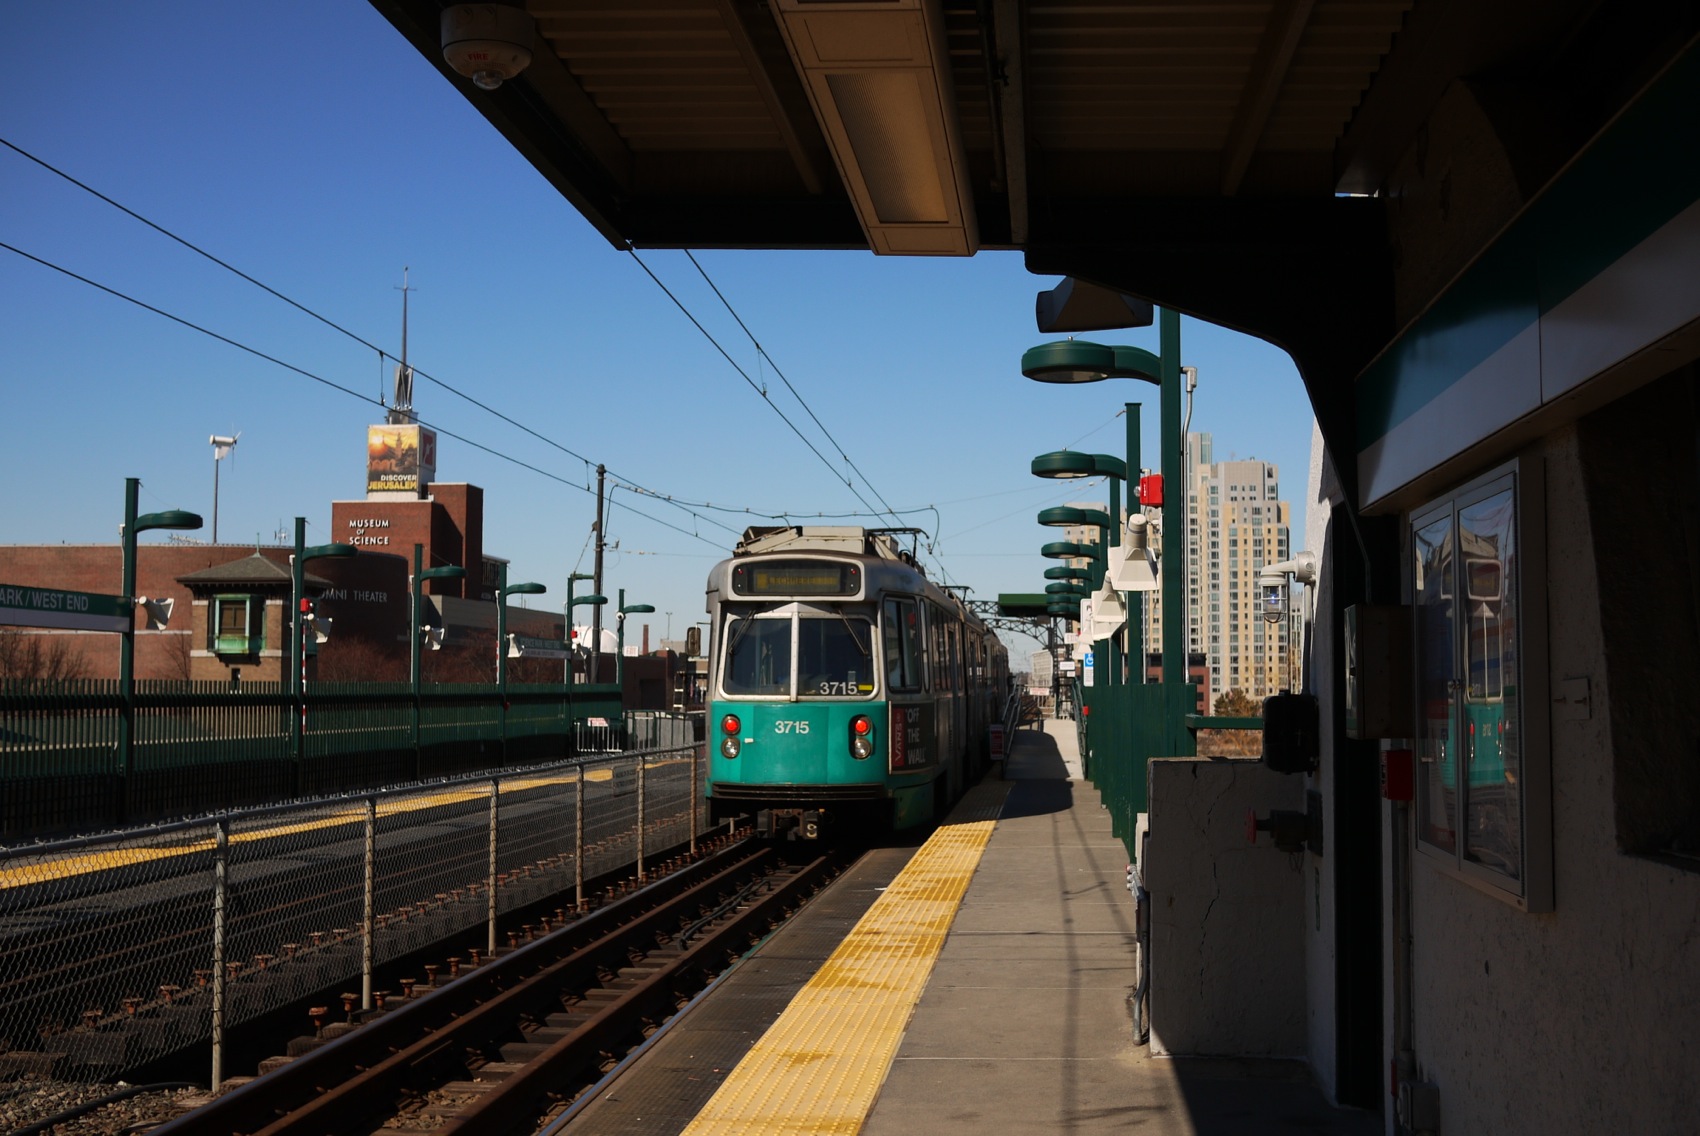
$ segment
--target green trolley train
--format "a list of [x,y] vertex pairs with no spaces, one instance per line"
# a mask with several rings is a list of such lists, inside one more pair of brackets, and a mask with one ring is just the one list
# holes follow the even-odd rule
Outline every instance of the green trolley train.
[[750,815],[759,835],[814,839],[828,832],[910,828],[938,816],[987,765],[990,732],[1010,688],[1006,649],[955,594],[934,585],[897,538],[902,531],[829,526],[749,528],[729,559],[715,565],[707,584],[707,610],[711,618],[707,791],[713,819]]

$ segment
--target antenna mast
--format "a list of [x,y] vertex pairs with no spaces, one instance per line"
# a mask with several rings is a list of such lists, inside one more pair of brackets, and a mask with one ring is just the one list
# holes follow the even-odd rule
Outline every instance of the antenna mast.
[[403,294],[403,308],[401,354],[396,373],[394,399],[386,418],[387,423],[394,425],[405,425],[415,422],[412,403],[413,383],[413,373],[407,362],[408,304],[408,293],[413,290],[408,285],[408,267],[404,265],[404,283],[399,289]]

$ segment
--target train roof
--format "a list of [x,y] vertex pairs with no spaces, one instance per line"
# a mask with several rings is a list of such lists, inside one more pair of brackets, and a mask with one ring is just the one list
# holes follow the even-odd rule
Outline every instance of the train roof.
[[984,627],[983,621],[965,604],[959,595],[932,582],[911,552],[900,545],[898,537],[921,532],[909,528],[869,529],[858,526],[833,526],[749,526],[733,549],[732,557],[714,566],[709,582],[710,610],[732,565],[741,558],[755,556],[809,554],[857,558],[869,563],[868,575],[869,585],[879,589],[894,587],[903,591],[913,590],[957,611],[967,622]]
[[732,552],[734,557],[788,552],[827,552],[871,557],[902,562],[924,575],[924,571],[911,553],[901,547],[896,538],[900,534],[919,532],[912,529],[868,529],[858,526],[755,526],[747,528]]

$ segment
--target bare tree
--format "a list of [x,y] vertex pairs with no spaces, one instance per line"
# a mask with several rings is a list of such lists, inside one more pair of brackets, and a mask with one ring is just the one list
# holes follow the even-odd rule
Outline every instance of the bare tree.
[[405,644],[387,644],[361,639],[333,640],[321,648],[316,666],[315,680],[321,682],[406,682],[408,678],[408,658]]
[[192,679],[192,635],[187,633],[176,633],[171,635],[167,648],[168,665],[171,679],[187,682]]
[[74,635],[34,633],[10,629],[0,629],[0,680],[51,682],[65,682],[90,678],[90,667]]

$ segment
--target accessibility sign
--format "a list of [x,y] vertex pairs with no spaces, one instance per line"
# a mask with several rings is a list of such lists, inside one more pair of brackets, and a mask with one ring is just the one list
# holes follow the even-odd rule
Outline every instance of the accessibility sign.
[[122,597],[73,591],[0,584],[0,625],[91,631],[125,632],[134,626],[133,605]]

